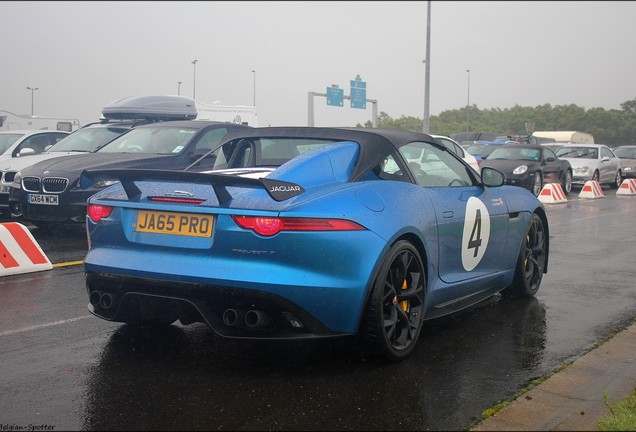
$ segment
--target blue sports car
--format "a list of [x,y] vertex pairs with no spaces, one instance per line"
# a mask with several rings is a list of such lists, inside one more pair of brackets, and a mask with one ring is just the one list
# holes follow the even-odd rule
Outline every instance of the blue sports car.
[[214,151],[215,161],[211,173],[133,169],[84,171],[82,185],[114,178],[120,182],[90,197],[87,204],[88,253],[85,258],[88,311],[101,318],[118,322],[149,325],[203,322],[222,337],[233,338],[287,339],[355,336],[372,354],[391,360],[401,360],[413,350],[425,320],[458,311],[500,292],[516,296],[534,296],[548,268],[549,244],[548,222],[543,204],[528,190],[505,185],[503,173],[486,167],[479,176],[466,163],[428,135],[406,131],[357,128],[271,127],[231,131]]

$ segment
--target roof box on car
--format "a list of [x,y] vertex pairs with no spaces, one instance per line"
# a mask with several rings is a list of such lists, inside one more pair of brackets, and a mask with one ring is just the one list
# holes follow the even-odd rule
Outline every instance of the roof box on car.
[[194,100],[187,97],[179,96],[135,96],[118,99],[103,107],[102,112],[102,116],[107,119],[115,119],[119,120],[126,119],[167,120],[191,120],[196,118],[198,114]]

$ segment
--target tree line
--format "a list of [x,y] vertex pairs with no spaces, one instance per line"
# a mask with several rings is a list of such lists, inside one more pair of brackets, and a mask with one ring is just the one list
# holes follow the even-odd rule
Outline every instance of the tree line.
[[[636,99],[621,103],[621,109],[591,108],[587,110],[574,104],[553,106],[549,104],[532,107],[515,106],[510,108],[479,109],[477,105],[442,112],[437,116],[431,116],[429,120],[430,132],[432,134],[448,136],[453,133],[464,132],[488,132],[511,136],[528,135],[528,131],[578,131],[590,133],[594,136],[595,142],[605,144],[612,147],[636,144]],[[385,112],[380,112],[377,121],[377,128],[400,129],[421,132],[423,128],[423,120],[420,118],[402,115],[399,119],[393,119]],[[363,126],[371,128],[372,122],[368,121]]]

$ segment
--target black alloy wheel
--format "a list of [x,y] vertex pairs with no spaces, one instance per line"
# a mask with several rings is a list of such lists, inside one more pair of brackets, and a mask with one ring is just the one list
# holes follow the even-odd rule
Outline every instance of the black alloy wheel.
[[616,175],[614,183],[611,184],[611,188],[613,189],[617,189],[621,187],[620,186],[622,182],[622,175],[620,170],[618,170]]
[[375,281],[365,316],[364,335],[373,354],[379,357],[392,361],[402,360],[412,351],[419,337],[424,317],[424,302],[426,282],[426,274],[422,260],[418,251],[410,242],[402,240],[393,245],[386,258]]
[[538,197],[540,194],[543,187],[543,179],[541,173],[538,171],[534,173],[532,180],[531,186],[531,190],[534,195]]
[[546,231],[542,219],[535,213],[532,217],[518,257],[513,283],[501,293],[512,296],[530,297],[535,295],[539,288],[543,277],[546,260]]
[[568,169],[567,171],[566,169],[564,181],[562,185],[562,188],[565,194],[565,195],[569,195],[572,189],[572,180],[573,176],[571,171]]

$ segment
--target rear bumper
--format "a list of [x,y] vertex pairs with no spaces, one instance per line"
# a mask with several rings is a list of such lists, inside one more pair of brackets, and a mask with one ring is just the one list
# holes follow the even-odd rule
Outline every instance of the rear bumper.
[[[122,310],[112,307],[106,312],[97,308],[97,293],[88,310],[105,319],[120,322],[153,318],[126,302],[132,299],[184,306],[193,311],[218,334],[228,337],[267,337],[280,338],[297,337],[300,328],[301,337],[319,337],[357,333],[365,306],[369,289],[382,256],[388,248],[387,241],[371,230],[298,232],[285,231],[271,237],[263,237],[239,227],[227,213],[215,215],[212,237],[204,237],[141,232],[136,230],[138,210],[116,208],[111,215],[97,223],[87,219],[89,250],[84,260],[89,301],[93,290],[114,292],[122,300]],[[227,309],[267,311],[273,323],[281,324],[265,336],[261,330],[256,332],[224,325],[221,318]],[[303,326],[290,329],[289,314],[293,315]]]
[[[254,290],[238,289],[229,287],[182,282],[170,282],[140,278],[122,277],[89,272],[86,276],[86,285],[89,298],[88,308],[91,313],[103,319],[111,321],[132,323],[146,320],[171,322],[178,319],[184,324],[199,322],[206,323],[215,333],[226,338],[259,339],[296,339],[319,338],[348,335],[330,331],[320,322],[297,305],[279,296]],[[257,315],[263,320],[258,321],[250,320]],[[228,318],[228,311],[233,312],[232,319]]]

